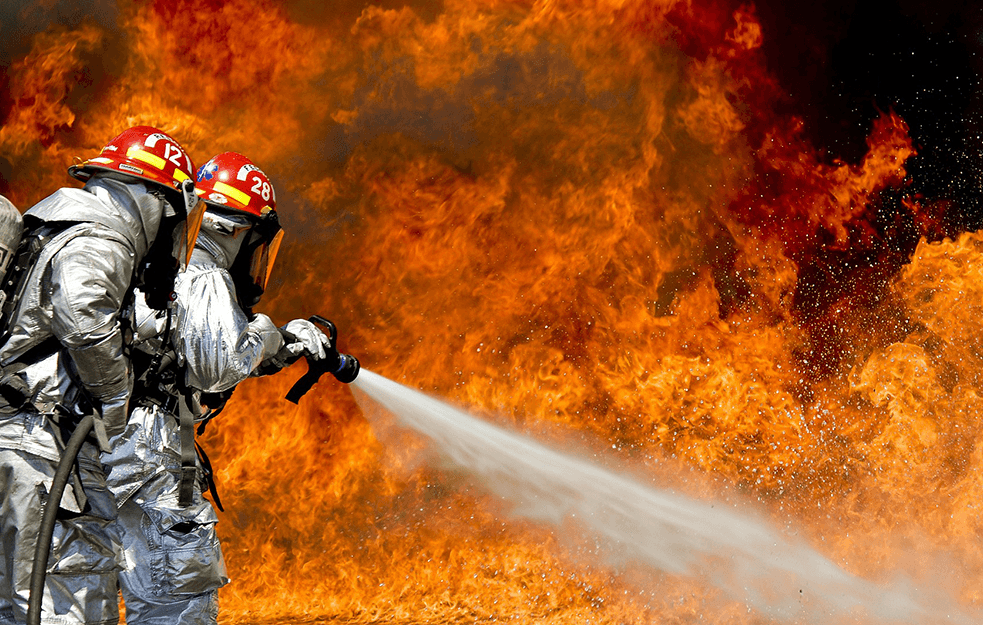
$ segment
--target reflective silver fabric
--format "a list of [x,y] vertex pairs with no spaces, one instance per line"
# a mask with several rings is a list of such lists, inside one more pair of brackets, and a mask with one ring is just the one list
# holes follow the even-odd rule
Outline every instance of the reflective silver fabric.
[[[41,515],[41,501],[48,491],[68,432],[58,430],[52,419],[59,404],[70,405],[79,393],[78,380],[89,394],[103,403],[108,432],[121,431],[125,424],[131,377],[122,349],[121,309],[137,264],[158,231],[161,202],[139,185],[128,185],[112,180],[91,180],[85,189],[60,189],[26,213],[50,221],[77,222],[54,235],[28,276],[25,294],[13,316],[11,338],[0,350],[0,364],[7,366],[19,360],[27,351],[54,336],[53,347],[63,347],[29,365],[17,374],[25,384],[30,402],[19,410],[0,401],[0,525],[3,564],[0,570],[0,624],[25,617],[33,552]],[[115,502],[107,490],[97,450],[86,442],[79,457],[81,494],[70,484],[60,504],[64,510],[57,520],[43,613],[44,623],[115,623],[118,619],[116,579],[122,557],[117,531]]]
[[[177,355],[179,365],[184,366],[186,386],[208,392],[226,390],[233,387],[251,374],[263,361],[277,353],[283,344],[283,337],[266,315],[258,314],[251,323],[237,304],[232,279],[226,270],[216,266],[211,255],[196,249],[190,267],[177,278],[171,332],[171,343]],[[146,422],[149,417],[137,407],[132,413],[123,435],[113,440],[113,452],[104,459],[110,470],[110,487],[121,504],[157,474],[180,468],[180,438],[176,431]],[[138,291],[135,300],[135,348],[159,344],[166,324],[166,318],[146,306]],[[176,422],[176,417],[169,415],[167,423]]]
[[[79,472],[87,506],[82,514],[71,481],[60,506],[67,511],[56,522],[42,608],[43,624],[108,624],[118,622],[117,574],[122,568],[122,557],[116,519],[115,503],[106,486],[96,446],[85,443],[79,457]],[[40,527],[42,496],[48,492],[58,463],[33,454],[0,446],[0,545],[4,560],[0,578],[0,625],[23,624],[26,620],[35,543]],[[40,438],[57,439],[49,421],[41,415],[0,415],[0,431],[19,429]]]
[[186,384],[206,392],[216,392],[231,388],[249,376],[265,360],[277,354],[283,344],[283,337],[268,316],[259,313],[250,322],[237,303],[234,284],[228,271],[215,265],[210,253],[196,247],[189,269],[177,279],[174,321],[175,335],[173,343],[180,363],[186,366]]
[[206,263],[225,268],[231,267],[251,227],[251,222],[245,216],[219,213],[208,211],[203,217],[201,229],[195,246],[204,252],[199,254],[199,260]]
[[183,508],[178,504],[180,457],[180,433],[177,419],[155,406],[140,406],[133,410],[124,434],[113,441],[113,452],[102,457],[109,469],[108,484],[120,503],[118,524],[125,555],[124,569],[119,577],[126,608],[126,620],[129,625],[198,625],[217,622],[217,589],[229,582],[215,526],[218,519],[210,503],[202,497],[200,466],[191,506]]
[[[89,180],[83,189],[69,188],[61,189],[32,207],[27,213],[46,221],[79,221],[81,216],[87,222],[99,224],[125,237],[130,243],[139,258],[143,258],[157,235],[162,215],[166,205],[155,196],[146,192],[148,187],[141,182],[134,181],[126,183],[114,179],[95,176]],[[80,205],[84,212],[80,213]]]
[[[126,401],[132,387],[126,359],[122,355],[122,335],[119,314],[137,262],[148,250],[146,227],[157,233],[161,203],[145,193],[144,185],[128,185],[114,180],[94,179],[85,188],[91,190],[61,189],[25,213],[48,220],[67,221],[87,220],[58,233],[45,248],[29,276],[26,291],[11,320],[11,337],[0,350],[0,365],[7,365],[53,335],[72,356],[57,365],[62,373],[75,372],[90,394],[105,405],[103,416],[110,431],[119,431],[126,420]],[[44,378],[27,371],[20,375],[28,382],[32,402],[36,404],[60,400],[64,395],[63,380]]]
[[[108,469],[108,484],[120,505],[119,523],[126,556],[120,579],[129,625],[215,624],[217,617],[217,589],[229,582],[215,527],[217,517],[210,503],[202,497],[201,467],[194,489],[192,506],[183,508],[178,505],[181,441],[178,418],[155,405],[142,405],[138,397],[123,434],[112,440],[112,452],[102,458]],[[282,336],[266,315],[257,315],[251,323],[237,304],[233,282],[224,267],[234,256],[223,252],[229,245],[202,246],[202,233],[188,269],[177,278],[170,341],[185,372],[186,385],[207,392],[230,389],[250,375],[263,361],[277,353],[283,344]],[[160,343],[167,320],[145,306],[139,293],[136,298],[136,347]],[[215,242],[223,243],[221,238],[213,235]]]

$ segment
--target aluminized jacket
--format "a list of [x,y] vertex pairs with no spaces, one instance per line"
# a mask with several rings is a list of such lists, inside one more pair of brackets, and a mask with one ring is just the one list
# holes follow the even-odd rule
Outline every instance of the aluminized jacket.
[[[128,624],[200,625],[217,621],[217,589],[229,581],[215,528],[218,516],[203,495],[200,464],[190,506],[179,506],[182,443],[178,415],[167,411],[161,403],[134,396],[134,406],[124,433],[112,441],[113,450],[102,458],[109,470],[108,483],[120,506],[119,524],[125,553],[125,567],[120,576]],[[258,315],[250,322],[237,304],[232,277],[219,264],[229,264],[218,248],[206,249],[210,234],[203,229],[188,269],[177,278],[169,347],[173,349],[187,387],[211,393],[228,389],[252,374],[263,361],[277,354],[284,343],[281,334],[266,315]],[[138,304],[135,349],[157,350],[165,331],[166,317]]]
[[173,343],[177,353],[179,364],[184,365],[186,374],[185,383],[190,387],[206,392],[216,392],[230,389],[254,373],[260,364],[278,353],[284,342],[282,336],[267,315],[257,314],[251,322],[237,304],[233,281],[227,270],[214,265],[210,251],[196,247],[187,272],[178,280],[175,307],[175,334]]
[[[132,379],[124,352],[124,305],[139,261],[145,256],[159,228],[163,204],[141,184],[127,184],[107,179],[92,179],[84,189],[61,189],[25,213],[50,224],[60,224],[27,277],[25,292],[12,318],[12,336],[0,349],[0,363],[10,372],[12,364],[28,364],[15,374],[28,392],[28,403],[13,407],[0,399],[0,544],[3,562],[0,569],[0,624],[24,622],[30,575],[43,498],[50,487],[65,435],[54,419],[64,404],[72,402],[80,389],[100,403],[108,434],[123,429]],[[87,442],[79,453],[77,477],[70,482],[59,507],[74,513],[60,518],[56,524],[43,607],[44,622],[73,623],[111,623],[118,619],[116,576],[123,562],[116,526],[116,506],[106,487],[97,447]],[[49,345],[52,350],[29,349]]]
[[[158,231],[162,204],[140,184],[128,184],[106,179],[91,180],[84,189],[62,189],[37,204],[26,213],[48,223],[77,223],[61,231],[47,244],[29,276],[26,291],[11,319],[11,337],[0,349],[0,366],[7,366],[50,337],[55,337],[63,348],[18,374],[26,383],[31,401],[43,414],[72,394],[79,383],[91,398],[101,401],[103,417],[108,430],[118,432],[125,422],[131,383],[128,361],[123,357],[123,329],[126,321],[120,317],[125,297],[135,276],[137,262],[145,256]],[[26,450],[57,461],[59,451],[46,441],[23,441]],[[4,441],[8,445],[18,445],[18,441]]]
[[[233,281],[228,271],[216,265],[215,257],[206,250],[195,248],[189,267],[176,280],[170,344],[176,353],[178,366],[183,369],[185,386],[197,391],[216,392],[230,389],[251,375],[263,362],[276,355],[283,345],[283,337],[268,316],[258,313],[251,322],[237,303]],[[154,476],[173,468],[180,460],[179,437],[145,440],[151,435],[144,420],[149,408],[140,405],[140,398],[134,398],[136,403],[124,435],[113,442],[113,451],[106,463],[111,467],[108,483],[121,504]],[[137,297],[135,350],[149,344],[153,350],[163,334],[166,321],[164,316],[149,308]],[[166,423],[176,422],[172,414]]]

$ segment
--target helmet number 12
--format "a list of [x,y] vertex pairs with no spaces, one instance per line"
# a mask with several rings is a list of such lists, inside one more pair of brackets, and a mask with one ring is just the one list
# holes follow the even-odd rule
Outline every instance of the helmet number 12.
[[179,168],[183,166],[180,160],[183,155],[182,149],[168,142],[164,142],[164,158]]

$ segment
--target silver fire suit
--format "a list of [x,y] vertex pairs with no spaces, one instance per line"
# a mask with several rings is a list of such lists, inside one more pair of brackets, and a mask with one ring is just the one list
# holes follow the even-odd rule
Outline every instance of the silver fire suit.
[[[103,459],[109,469],[108,483],[120,507],[119,521],[125,553],[125,567],[120,577],[128,624],[174,625],[216,623],[218,607],[218,589],[229,581],[215,527],[218,518],[210,502],[202,496],[203,474],[199,459],[190,506],[180,506],[182,451],[187,454],[187,438],[182,445],[181,412],[201,409],[197,402],[200,392],[226,391],[256,372],[262,363],[264,372],[274,372],[283,366],[283,359],[301,349],[295,341],[285,346],[283,336],[268,317],[259,313],[250,321],[237,303],[233,280],[227,271],[250,223],[241,217],[217,216],[207,211],[188,270],[178,277],[168,345],[159,346],[167,326],[166,318],[147,309],[138,312],[136,348],[173,349],[174,361],[181,373],[184,390],[197,399],[190,407],[181,395],[180,384],[167,387],[173,397],[134,397],[135,405],[124,433],[112,441],[112,452]],[[292,327],[297,335],[296,321],[284,327]]]
[[[53,235],[26,278],[26,288],[11,321],[11,337],[0,349],[0,386],[19,389],[22,400],[0,399],[0,541],[3,565],[0,569],[0,625],[25,622],[29,595],[29,581],[43,506],[64,446],[79,413],[94,410],[83,406],[83,399],[101,406],[101,422],[110,437],[123,429],[132,381],[125,349],[128,295],[137,267],[157,235],[165,204],[142,184],[93,177],[83,189],[60,189],[24,214],[42,220]],[[117,572],[123,562],[115,523],[117,508],[106,486],[98,446],[88,440],[82,447],[75,472],[60,503],[42,606],[44,624],[98,624],[118,622]]]

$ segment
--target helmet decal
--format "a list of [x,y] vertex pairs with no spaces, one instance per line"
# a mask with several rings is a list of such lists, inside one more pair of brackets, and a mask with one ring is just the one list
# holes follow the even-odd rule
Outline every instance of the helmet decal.
[[[242,154],[231,152],[225,152],[212,157],[198,172],[197,183],[201,196],[207,201],[213,201],[226,209],[231,209],[255,217],[262,217],[275,210],[276,202],[275,192],[272,183],[263,170]],[[214,193],[220,195],[224,201],[212,198]]]
[[154,147],[158,141],[162,140],[167,141],[171,141],[170,137],[162,133],[158,132],[150,135],[146,138],[144,143],[148,147]]
[[254,171],[263,172],[258,167],[251,163],[247,163],[240,168],[236,176],[236,180],[245,181],[248,173]]
[[200,182],[210,180],[213,178],[215,173],[218,169],[218,165],[212,160],[210,160],[200,168],[197,173],[197,181]]
[[174,138],[156,128],[148,126],[135,126],[125,130],[103,147],[99,155],[69,167],[69,174],[83,182],[89,180],[93,174],[99,171],[115,171],[159,184],[167,188],[180,191],[184,182],[190,180],[195,171],[193,163],[189,155]]

